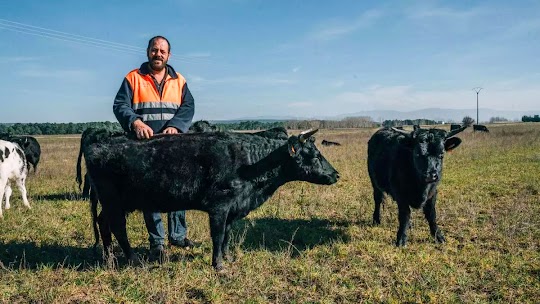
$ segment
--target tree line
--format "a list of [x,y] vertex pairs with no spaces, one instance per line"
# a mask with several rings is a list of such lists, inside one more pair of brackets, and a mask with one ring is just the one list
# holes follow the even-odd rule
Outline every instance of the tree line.
[[[424,119],[385,120],[381,123],[374,122],[370,117],[348,117],[341,120],[299,120],[277,121],[262,121],[250,120],[234,122],[211,122],[220,130],[263,130],[275,127],[283,127],[290,130],[304,130],[312,128],[327,129],[352,128],[376,128],[381,126],[388,127],[396,127],[408,125],[434,125],[442,123],[434,120]],[[104,128],[114,131],[122,131],[121,125],[117,122],[103,121],[105,122],[67,123],[11,123],[13,124],[0,123],[0,134],[23,135],[55,135],[80,134],[89,127]],[[539,115],[521,117],[523,122],[540,122]],[[467,116],[462,121],[462,125],[470,125],[474,123],[474,119]],[[500,121],[504,121],[504,118],[497,117],[490,120],[491,123]]]
[[[346,118],[340,121],[320,120],[301,120],[279,121],[249,121],[229,122],[223,123],[219,122],[211,123],[221,130],[263,130],[275,127],[281,127],[298,130],[314,128],[326,129],[337,128],[368,128],[380,126],[369,118],[363,117],[355,117],[353,118]],[[122,131],[121,125],[117,122],[104,121],[104,122],[70,123],[14,123],[12,124],[0,123],[0,134],[23,135],[55,135],[80,134],[89,127],[104,128],[115,131]]]
[[524,115],[522,118],[522,122],[540,122],[540,117],[539,115],[529,116]]

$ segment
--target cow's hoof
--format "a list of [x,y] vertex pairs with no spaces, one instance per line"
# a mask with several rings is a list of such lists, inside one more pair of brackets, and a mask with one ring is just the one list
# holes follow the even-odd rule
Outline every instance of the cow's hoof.
[[141,260],[138,256],[137,254],[132,254],[128,259],[128,264],[135,267],[143,265]]
[[215,269],[216,273],[222,275],[227,274],[227,269],[221,264],[219,265],[214,266],[214,271]]
[[436,243],[445,243],[446,241],[444,236],[441,232],[437,232],[435,236],[435,239]]
[[234,257],[232,255],[228,254],[226,255],[224,255],[224,260],[230,263],[233,262],[234,262]]
[[397,240],[395,244],[398,247],[402,247],[406,245],[406,238],[401,238],[397,239]]

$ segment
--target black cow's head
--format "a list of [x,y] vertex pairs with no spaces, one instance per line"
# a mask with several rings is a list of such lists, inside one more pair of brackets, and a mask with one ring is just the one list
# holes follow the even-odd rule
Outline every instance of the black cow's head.
[[214,131],[217,131],[217,127],[216,126],[209,123],[209,122],[205,120],[201,120],[195,122],[190,126],[189,131],[193,133],[216,132]]
[[297,180],[300,180],[317,184],[324,184],[329,185],[338,181],[339,174],[335,169],[322,155],[315,145],[315,138],[311,136],[319,130],[317,129],[303,132],[298,136],[291,136],[288,140],[288,150],[294,165],[286,170],[293,170]]
[[410,133],[405,131],[393,129],[397,132],[403,133],[406,137],[405,143],[412,153],[412,159],[414,168],[418,179],[427,183],[435,183],[439,181],[442,175],[443,160],[445,151],[451,151],[460,145],[462,139],[452,136],[464,130],[464,128],[447,133],[445,130],[437,129],[424,129],[418,128]]

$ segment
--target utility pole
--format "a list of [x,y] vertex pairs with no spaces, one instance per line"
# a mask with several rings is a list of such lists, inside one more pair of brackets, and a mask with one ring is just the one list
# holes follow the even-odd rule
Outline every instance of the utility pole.
[[479,107],[478,98],[479,92],[484,88],[478,87],[472,89],[476,92],[477,98],[477,114],[476,118],[477,116],[476,124],[479,124]]

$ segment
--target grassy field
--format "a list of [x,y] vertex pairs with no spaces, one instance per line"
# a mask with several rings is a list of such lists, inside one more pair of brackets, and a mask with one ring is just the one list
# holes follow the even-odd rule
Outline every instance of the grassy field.
[[[232,249],[236,261],[229,264],[227,274],[216,274],[211,266],[211,246],[207,214],[188,210],[189,237],[203,244],[194,250],[170,249],[170,262],[160,265],[148,261],[137,267],[126,265],[117,245],[117,263],[103,263],[92,251],[93,239],[88,202],[80,198],[75,180],[75,166],[79,143],[78,137],[38,137],[42,150],[42,160],[37,173],[30,176],[27,184],[32,210],[26,210],[22,205],[18,190],[14,189],[11,210],[6,210],[0,224],[0,301],[6,303],[270,303],[373,303],[434,302],[443,303],[464,302],[539,303],[540,292],[540,124],[490,125],[490,134],[467,131],[461,134],[463,144],[445,157],[444,176],[439,188],[438,221],[447,239],[447,244],[435,244],[421,212],[414,210],[408,244],[403,248],[394,247],[397,228],[397,205],[387,198],[382,210],[382,224],[376,227],[371,224],[373,208],[372,192],[366,166],[367,142],[374,130],[323,130],[316,134],[318,144],[323,139],[341,142],[341,147],[320,147],[321,151],[340,173],[341,180],[333,186],[319,186],[300,182],[290,183],[280,188],[268,202],[235,225]],[[140,212],[128,217],[128,233],[135,250],[144,258],[147,254],[147,234]]]

